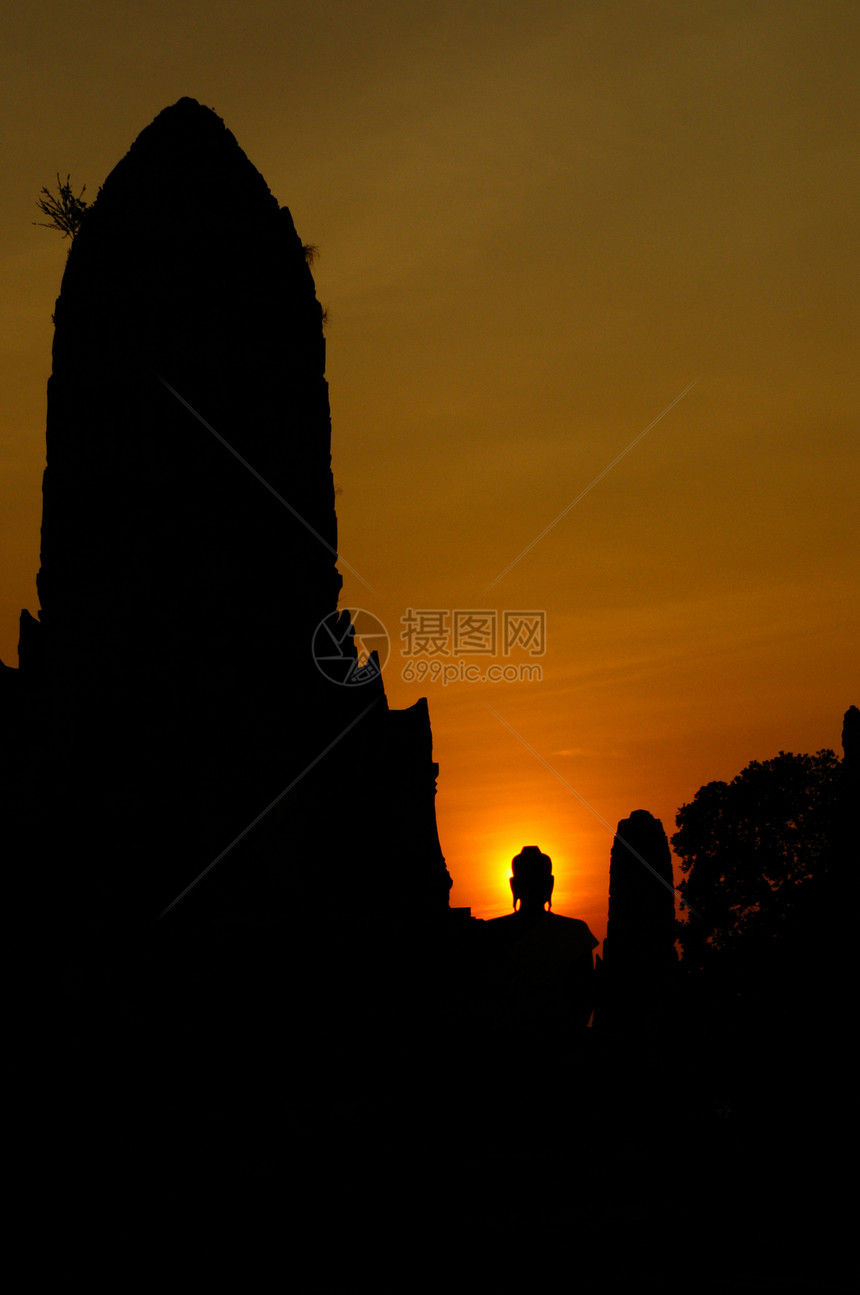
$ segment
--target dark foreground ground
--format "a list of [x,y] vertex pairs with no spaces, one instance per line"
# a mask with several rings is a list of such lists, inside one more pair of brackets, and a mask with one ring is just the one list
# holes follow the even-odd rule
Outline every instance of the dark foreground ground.
[[276,1283],[297,1291],[411,1290],[466,1287],[477,1290],[827,1291],[853,1288],[850,1126],[845,1072],[829,1027],[727,1029],[682,1013],[658,1037],[640,1032],[512,1030],[462,949],[403,927],[339,926],[320,918],[290,931],[280,924],[161,933],[158,938],[75,941],[34,948],[17,960],[10,1052],[11,1237],[33,1282],[60,1278],[119,1291],[144,1280],[253,1290]]

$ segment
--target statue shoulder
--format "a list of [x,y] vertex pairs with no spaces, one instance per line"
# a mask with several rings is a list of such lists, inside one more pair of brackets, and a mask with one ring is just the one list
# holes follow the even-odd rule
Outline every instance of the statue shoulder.
[[582,946],[582,951],[590,953],[599,943],[585,921],[550,912],[548,916],[552,920],[554,929],[560,937],[571,943],[575,943]]

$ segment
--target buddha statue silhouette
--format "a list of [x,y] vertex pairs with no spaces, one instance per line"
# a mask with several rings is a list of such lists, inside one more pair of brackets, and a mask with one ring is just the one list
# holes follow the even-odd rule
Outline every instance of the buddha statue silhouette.
[[515,912],[487,922],[488,934],[508,988],[509,1005],[514,1021],[526,1028],[566,1032],[586,1028],[593,1006],[593,951],[598,942],[584,921],[552,913],[551,904],[555,880],[550,857],[535,846],[525,846],[512,861],[511,889]]

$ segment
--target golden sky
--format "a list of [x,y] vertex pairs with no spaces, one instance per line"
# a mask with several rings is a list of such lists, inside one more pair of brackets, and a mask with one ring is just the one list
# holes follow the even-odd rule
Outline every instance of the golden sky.
[[[89,197],[160,109],[188,94],[216,110],[293,217],[302,240],[318,244],[317,293],[330,315],[327,338],[341,553],[373,591],[347,572],[343,603],[375,612],[392,636],[385,688],[394,707],[428,695],[440,770],[437,803],[441,840],[455,884],[451,901],[485,917],[508,909],[507,863],[523,844],[540,844],[556,861],[555,910],[582,917],[604,936],[611,827],[637,807],[651,810],[672,834],[676,810],[706,781],[732,778],[752,759],[839,746],[842,712],[858,698],[858,155],[858,5],[851,0],[455,0],[63,3],[9,3],[0,19],[3,155],[0,327],[0,658],[15,664],[19,609],[35,610],[51,316],[66,253],[58,236],[32,226],[39,189],[68,171]],[[543,679],[490,683],[404,679],[400,635],[406,609],[545,613],[545,654],[463,658],[469,666],[540,664]],[[560,514],[565,514],[500,580],[496,579]]]

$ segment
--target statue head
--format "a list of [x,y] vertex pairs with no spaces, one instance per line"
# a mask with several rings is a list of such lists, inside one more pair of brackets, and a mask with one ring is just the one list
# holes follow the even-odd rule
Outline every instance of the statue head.
[[551,908],[551,898],[554,885],[551,859],[535,846],[525,846],[512,861],[512,875],[510,883],[515,911],[519,903],[519,911],[530,912],[543,911],[547,903]]

